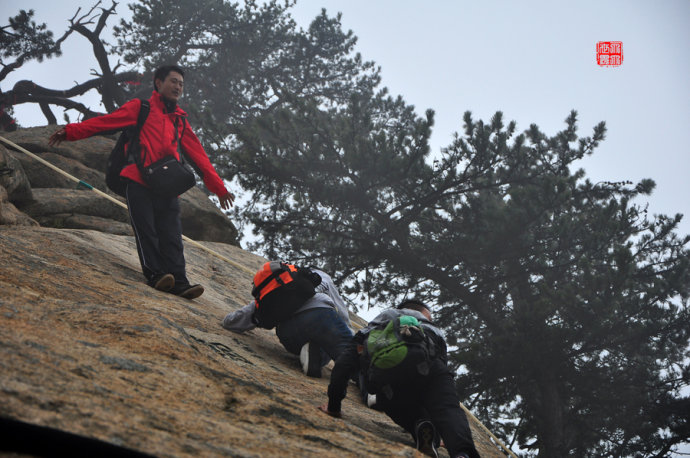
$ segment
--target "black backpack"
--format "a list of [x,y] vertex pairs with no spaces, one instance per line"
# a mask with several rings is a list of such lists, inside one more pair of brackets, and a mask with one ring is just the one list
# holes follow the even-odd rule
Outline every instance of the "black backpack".
[[136,126],[127,127],[122,132],[108,158],[106,169],[106,184],[108,188],[118,195],[125,197],[126,189],[126,181],[121,178],[120,174],[123,168],[132,163],[136,163],[135,158],[139,158],[140,151],[139,136],[141,129],[147,118],[150,110],[150,106],[148,100],[140,99],[141,105],[137,120]]
[[376,325],[366,335],[363,341],[361,349],[362,368],[365,373],[365,382],[369,392],[385,391],[386,386],[394,382],[428,375],[431,361],[436,355],[434,343],[417,318],[407,315],[401,315]]
[[260,328],[271,329],[290,317],[309,299],[315,295],[315,287],[321,283],[321,276],[307,268],[300,268],[294,265],[276,261],[266,263],[254,276],[252,294],[255,299],[256,307],[252,317],[254,323]]

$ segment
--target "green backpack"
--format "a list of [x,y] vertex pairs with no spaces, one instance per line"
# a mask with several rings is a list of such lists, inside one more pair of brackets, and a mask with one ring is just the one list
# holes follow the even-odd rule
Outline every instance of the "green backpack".
[[377,390],[394,381],[417,375],[429,375],[429,363],[435,352],[432,341],[424,331],[418,319],[408,315],[401,315],[377,326],[369,332],[364,343],[363,356],[366,362],[367,385],[369,389]]

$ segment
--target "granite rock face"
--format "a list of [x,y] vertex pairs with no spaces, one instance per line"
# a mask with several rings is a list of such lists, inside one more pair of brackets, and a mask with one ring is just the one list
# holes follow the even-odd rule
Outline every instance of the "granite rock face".
[[6,189],[0,184],[0,226],[4,225],[17,226],[39,226],[38,222],[34,220],[24,213],[18,210],[9,200],[9,195]]
[[[26,173],[30,178],[31,188],[57,188],[76,189],[76,183],[68,178],[60,174],[34,159],[20,152],[11,151],[11,153],[16,159],[20,161]],[[107,192],[104,173],[86,166],[74,159],[50,152],[37,154],[37,156],[102,191]]]
[[[344,419],[333,419],[315,409],[326,397],[328,369],[321,380],[304,377],[295,356],[286,353],[272,331],[258,330],[233,335],[220,326],[223,315],[249,302],[251,274],[196,247],[185,246],[189,279],[204,285],[207,293],[192,302],[145,286],[132,238],[87,230],[0,226],[0,416],[81,435],[158,456],[420,456],[412,447],[412,440],[383,414],[366,408],[359,401],[353,384],[343,405]],[[265,260],[228,244],[204,243],[248,270],[258,269]],[[482,457],[503,456],[473,424],[474,438]]]
[[[59,228],[67,227],[109,231],[114,234],[132,234],[131,230],[117,223],[128,223],[127,211],[111,210],[114,205],[107,200],[87,190],[77,188],[77,183],[22,152],[5,150],[0,144],[0,173],[5,169],[13,171],[13,175],[0,175],[0,184],[8,190],[10,202],[43,226]],[[105,169],[108,156],[115,144],[116,136],[95,136],[75,142],[62,142],[58,147],[49,147],[48,139],[60,126],[45,126],[17,130],[13,132],[3,133],[4,137],[46,161],[94,187],[124,202],[122,198],[108,191],[105,184]],[[238,231],[225,214],[212,203],[201,189],[195,187],[180,197],[181,217],[184,234],[194,240],[219,242],[238,245]],[[103,218],[112,219],[112,222],[103,222]],[[85,206],[86,199],[92,202]],[[9,161],[12,165],[4,167]]]
[[27,202],[32,201],[31,185],[21,163],[4,146],[0,145],[0,186],[5,188],[7,195],[8,201],[16,203]]
[[219,242],[237,245],[238,231],[230,221],[226,215],[211,202],[205,193],[198,187],[194,187],[180,197],[181,220],[184,234],[189,237],[195,240]]
[[129,218],[127,209],[112,202],[87,189],[41,188],[33,189],[34,200],[30,203],[21,207],[22,211],[35,218],[59,214],[76,214],[94,216],[127,223]]
[[75,142],[62,142],[58,147],[52,147],[48,145],[49,136],[63,126],[48,125],[39,127],[24,128],[11,132],[6,132],[2,135],[9,140],[35,154],[51,152],[76,161],[89,168],[103,172],[105,167],[104,157],[113,149],[116,136],[102,136],[98,135]]
[[75,229],[88,229],[116,235],[133,235],[133,231],[129,223],[117,221],[113,219],[87,215],[71,213],[51,213],[34,217],[36,222],[44,227]]

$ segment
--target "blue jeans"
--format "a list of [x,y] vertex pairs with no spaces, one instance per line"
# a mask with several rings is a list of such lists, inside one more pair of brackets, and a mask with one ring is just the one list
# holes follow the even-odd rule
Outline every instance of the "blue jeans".
[[277,326],[276,333],[282,345],[291,353],[299,355],[301,348],[307,343],[313,343],[321,349],[321,366],[326,365],[331,359],[335,360],[341,354],[353,337],[352,333],[346,324],[333,308],[312,308],[294,315],[289,319]]

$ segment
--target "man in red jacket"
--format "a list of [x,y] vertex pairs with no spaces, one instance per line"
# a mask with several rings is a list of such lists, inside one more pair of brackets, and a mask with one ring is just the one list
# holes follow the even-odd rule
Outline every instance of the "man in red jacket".
[[[179,203],[177,197],[164,197],[152,192],[143,179],[136,164],[128,164],[119,175],[127,180],[126,197],[142,270],[149,286],[189,299],[198,297],[205,291],[201,285],[191,285],[186,276]],[[172,65],[158,68],[154,75],[154,92],[149,100],[150,110],[139,136],[141,156],[145,167],[167,156],[173,156],[179,160],[178,144],[200,173],[207,188],[218,196],[222,209],[230,209],[235,197],[228,191],[212,165],[199,140],[190,127],[184,111],[176,105],[183,91],[184,83],[184,72],[180,67]],[[68,124],[50,136],[49,143],[52,147],[65,140],[72,141],[83,139],[104,131],[117,130],[136,125],[141,103],[140,99],[133,99],[112,113],[77,123]]]

